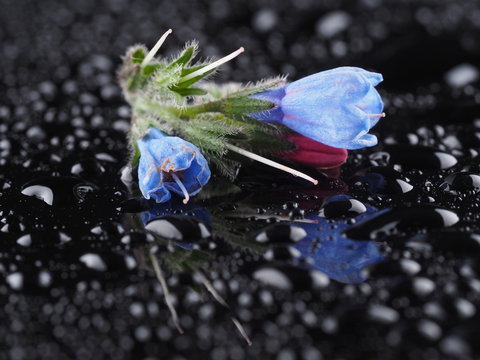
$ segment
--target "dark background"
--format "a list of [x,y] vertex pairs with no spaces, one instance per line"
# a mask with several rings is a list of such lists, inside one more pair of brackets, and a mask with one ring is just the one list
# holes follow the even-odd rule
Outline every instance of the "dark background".
[[[147,242],[143,231],[131,230],[122,207],[129,194],[119,179],[119,171],[129,158],[125,133],[129,125],[129,110],[116,83],[116,71],[127,48],[136,42],[152,46],[165,29],[175,30],[161,49],[161,54],[176,54],[187,40],[198,39],[202,57],[220,57],[244,45],[246,52],[222,69],[218,81],[251,81],[286,73],[291,80],[332,67],[350,64],[383,73],[385,80],[380,87],[388,115],[374,131],[380,135],[380,147],[351,153],[341,175],[344,182],[358,170],[370,166],[369,156],[386,144],[410,146],[406,156],[418,160],[406,175],[415,186],[414,195],[404,199],[391,190],[378,197],[358,188],[358,197],[378,208],[414,204],[427,204],[433,196],[445,209],[458,210],[461,220],[456,230],[467,235],[477,230],[479,214],[475,186],[464,195],[444,196],[440,187],[447,173],[462,170],[479,172],[474,152],[480,146],[474,120],[480,117],[478,83],[480,8],[478,1],[305,0],[287,1],[88,1],[0,1],[0,221],[0,274],[0,359],[282,359],[410,359],[472,358],[479,353],[477,306],[480,302],[475,247],[468,253],[417,255],[397,248],[394,240],[386,246],[390,265],[364,284],[348,285],[334,282],[323,293],[278,291],[268,294],[246,274],[236,273],[237,264],[257,256],[234,248],[208,265],[209,275],[227,289],[225,295],[246,327],[254,345],[247,347],[230,322],[229,314],[205,295],[196,295],[189,287],[171,283],[186,334],[179,336],[172,325],[156,277],[138,261]],[[421,275],[438,285],[427,297],[415,291],[418,279],[397,266],[401,259],[413,257],[421,266]],[[452,153],[459,159],[457,167],[444,172],[417,144]],[[474,77],[456,87],[444,77],[451,69],[464,62],[473,66]],[[42,184],[54,190],[52,206],[20,193],[29,184]],[[88,267],[80,260],[84,254],[98,254],[104,265]],[[398,319],[387,310],[375,317],[370,310],[378,303],[400,314]],[[326,194],[340,192],[340,187],[326,180]],[[19,244],[18,239],[27,234],[32,238],[30,247]],[[402,147],[391,150],[405,164]],[[268,188],[270,179],[254,180]],[[259,184],[249,183],[246,192]]]

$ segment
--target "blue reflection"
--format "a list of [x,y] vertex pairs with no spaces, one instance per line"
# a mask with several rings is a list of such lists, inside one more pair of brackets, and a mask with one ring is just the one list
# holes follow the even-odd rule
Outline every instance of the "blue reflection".
[[[352,226],[345,223],[345,221],[336,221],[328,220],[315,214],[311,214],[305,217],[319,222],[316,224],[302,223],[296,222],[295,225],[304,228],[307,232],[307,236],[293,246],[300,251],[303,257],[309,259],[311,267],[321,271],[336,281],[344,283],[359,283],[367,280],[362,273],[362,269],[371,264],[376,263],[384,259],[384,256],[380,253],[378,244],[370,241],[356,241],[346,238],[342,233],[347,229]],[[368,211],[354,218],[357,222],[376,212],[375,208],[366,205]]]

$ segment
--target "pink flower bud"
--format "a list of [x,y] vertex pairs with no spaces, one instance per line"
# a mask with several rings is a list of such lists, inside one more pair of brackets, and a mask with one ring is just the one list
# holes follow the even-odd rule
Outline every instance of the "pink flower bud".
[[338,167],[346,161],[349,152],[345,149],[335,148],[318,142],[299,134],[294,133],[286,135],[286,139],[296,145],[296,148],[290,151],[280,153],[282,158],[316,168],[326,169]]

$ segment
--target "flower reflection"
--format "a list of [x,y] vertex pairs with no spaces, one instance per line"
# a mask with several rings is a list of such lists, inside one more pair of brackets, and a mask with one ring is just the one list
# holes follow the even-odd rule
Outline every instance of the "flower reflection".
[[[301,253],[303,258],[307,258],[311,267],[321,271],[336,281],[344,283],[359,283],[365,281],[366,279],[362,271],[366,266],[376,263],[384,259],[383,255],[379,252],[379,244],[374,242],[366,241],[355,241],[347,238],[342,234],[349,226],[343,221],[336,221],[328,220],[316,214],[309,214],[307,218],[318,221],[318,223],[295,223],[295,225],[303,228],[308,234],[300,241],[293,246]],[[367,206],[367,211],[355,218],[359,220],[375,212],[374,208]]]

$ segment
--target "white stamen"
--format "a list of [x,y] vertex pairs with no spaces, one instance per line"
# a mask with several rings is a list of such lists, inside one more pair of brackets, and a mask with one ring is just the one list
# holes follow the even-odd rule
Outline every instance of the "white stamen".
[[168,35],[172,33],[173,29],[169,29],[163,34],[154,46],[149,52],[144,59],[141,64],[142,67],[146,66],[153,58],[156,54],[168,36]]
[[381,118],[385,117],[386,116],[385,112],[383,112],[379,114],[367,114],[368,117]]
[[156,275],[161,285],[164,294],[165,302],[170,311],[171,315],[172,315],[172,319],[179,333],[183,335],[184,331],[179,322],[178,316],[174,307],[172,303],[168,287],[162,271],[158,263],[158,261],[154,253],[150,252],[149,255]]
[[183,201],[184,204],[187,204],[190,198],[188,192],[185,187],[184,185],[174,172],[171,172],[170,174],[179,187],[185,197]]
[[190,199],[190,195],[188,195],[188,192],[182,182],[174,172],[171,172],[170,175],[172,175],[173,178],[182,192],[185,199],[183,199],[183,203],[186,204]]
[[238,147],[231,144],[226,144],[229,149],[242,155],[270,166],[286,172],[292,174],[293,176],[300,177],[311,182],[315,185],[319,184],[317,180],[301,172],[281,164],[268,159],[248,151]]
[[240,47],[239,49],[232,53],[206,66],[194,72],[187,75],[180,79],[179,83],[182,83],[186,81],[201,75],[231,60],[239,55],[243,52],[244,52],[244,48]]

